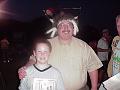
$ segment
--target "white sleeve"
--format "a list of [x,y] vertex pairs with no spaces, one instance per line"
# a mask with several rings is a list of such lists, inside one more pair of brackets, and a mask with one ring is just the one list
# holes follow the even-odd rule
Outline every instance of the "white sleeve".
[[26,77],[24,78],[20,81],[19,90],[29,90],[28,87],[28,78]]
[[65,89],[63,81],[62,76],[60,72],[58,72],[57,79],[57,90],[65,90]]
[[99,39],[101,40],[98,41],[97,48],[103,48],[104,44],[103,40]]

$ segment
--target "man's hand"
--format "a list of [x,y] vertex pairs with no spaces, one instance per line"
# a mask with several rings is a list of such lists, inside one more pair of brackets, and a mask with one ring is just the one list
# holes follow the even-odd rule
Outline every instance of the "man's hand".
[[91,83],[91,88],[92,86],[91,90],[97,90],[98,78],[98,70],[93,70],[95,71],[89,72]]
[[26,67],[24,66],[22,67],[18,70],[18,73],[19,79],[23,79],[26,75],[26,70],[25,72]]
[[91,90],[97,90],[97,88],[91,88]]

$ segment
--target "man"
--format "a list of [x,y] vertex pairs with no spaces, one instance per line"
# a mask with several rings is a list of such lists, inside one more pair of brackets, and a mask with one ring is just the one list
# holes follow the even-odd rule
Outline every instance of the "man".
[[[103,65],[102,64],[97,56],[91,47],[83,41],[76,38],[72,35],[76,35],[77,31],[78,33],[78,28],[76,23],[73,18],[73,17],[66,15],[65,15],[60,19],[59,19],[56,25],[57,25],[57,27],[56,31],[54,26],[53,32],[57,31],[58,36],[54,38],[49,40],[52,46],[52,51],[50,57],[49,63],[55,67],[61,72],[65,86],[65,89],[68,90],[87,90],[83,88],[85,87],[87,80],[87,72],[89,73],[92,85],[92,86],[91,90],[97,90],[98,73],[97,70],[99,68]],[[23,78],[25,73],[24,70],[22,73],[20,69],[19,72],[20,79],[21,78]],[[30,57],[31,61],[33,61],[34,57]],[[52,34],[53,35],[56,33]]]
[[108,75],[109,77],[113,76],[118,73],[120,72],[120,16],[119,14],[116,18],[116,22],[118,35],[114,37],[113,42],[112,40],[112,45],[111,45],[113,53],[112,54],[111,59],[108,65]]
[[97,46],[97,52],[99,59],[102,61],[103,65],[104,66],[99,69],[99,82],[100,84],[103,80],[105,75],[107,76],[107,71],[108,59],[108,55],[111,50],[110,51],[109,44],[109,39],[110,37],[108,29],[103,29],[102,34],[102,36],[99,40]]

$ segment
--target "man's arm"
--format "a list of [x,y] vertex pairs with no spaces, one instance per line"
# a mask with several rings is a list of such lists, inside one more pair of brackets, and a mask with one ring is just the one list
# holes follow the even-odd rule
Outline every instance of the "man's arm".
[[19,79],[23,79],[26,75],[26,71],[25,73],[26,68],[27,68],[32,65],[35,64],[36,61],[35,60],[34,56],[30,56],[30,58],[26,65],[22,67],[18,70],[18,73]]
[[97,90],[98,78],[98,70],[94,70],[96,71],[89,72],[89,74],[91,82],[91,87],[92,85],[91,90]]
[[30,60],[26,63],[28,64],[25,64],[25,66],[26,68],[36,63],[35,62],[35,61],[31,59],[28,59]]
[[107,49],[97,48],[97,51],[100,52],[110,52],[111,50],[112,49]]
[[88,48],[88,52],[89,50],[88,55],[87,61],[88,59],[87,66],[88,72],[90,77],[92,88],[91,90],[97,90],[98,76],[98,69],[102,67],[103,66],[102,63],[98,57],[95,53],[92,48]]

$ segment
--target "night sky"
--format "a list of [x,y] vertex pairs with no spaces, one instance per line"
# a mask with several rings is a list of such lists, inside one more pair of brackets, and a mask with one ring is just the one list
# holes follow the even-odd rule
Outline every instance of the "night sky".
[[42,10],[43,10],[49,7],[60,8],[81,8],[80,10],[76,10],[77,13],[80,18],[81,22],[81,24],[86,25],[92,25],[98,28],[105,28],[103,27],[110,28],[114,28],[115,26],[115,18],[117,14],[120,14],[120,4],[119,6],[120,1],[118,0],[0,0],[0,9],[1,13],[0,14],[0,18],[8,18],[20,21],[27,22],[39,17],[41,16]]

